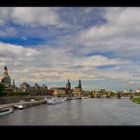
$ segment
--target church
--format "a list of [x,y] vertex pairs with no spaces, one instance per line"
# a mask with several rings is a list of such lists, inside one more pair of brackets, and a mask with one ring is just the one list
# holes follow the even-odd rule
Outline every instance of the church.
[[[13,88],[14,86],[15,88],[15,85],[11,85],[11,77],[10,77],[8,72],[8,68],[5,66],[3,70],[3,74],[1,79],[0,82],[4,87],[6,92],[12,92]],[[14,83],[14,82],[13,81],[13,83]]]

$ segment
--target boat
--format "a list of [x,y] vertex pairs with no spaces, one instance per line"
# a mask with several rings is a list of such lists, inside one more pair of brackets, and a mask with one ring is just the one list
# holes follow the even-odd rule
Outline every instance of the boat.
[[52,99],[47,99],[47,104],[49,105],[53,105],[58,104],[64,102],[64,99],[62,98],[50,98]]
[[14,110],[14,108],[12,107],[7,107],[9,108],[4,108],[0,109],[0,116],[2,116],[13,112]]
[[24,109],[26,107],[22,104],[15,104],[14,107],[16,109]]
[[67,99],[67,97],[64,97],[63,100],[66,101]]
[[17,108],[19,109],[23,109],[26,108],[22,105],[18,105]]
[[34,102],[35,100],[36,99],[31,99],[31,102]]

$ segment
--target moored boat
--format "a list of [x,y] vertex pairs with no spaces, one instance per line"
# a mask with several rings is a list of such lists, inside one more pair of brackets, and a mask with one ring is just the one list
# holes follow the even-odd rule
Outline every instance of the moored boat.
[[14,108],[12,107],[7,107],[9,108],[4,108],[0,109],[0,116],[2,116],[13,112],[14,110]]
[[67,99],[67,97],[64,97],[63,100],[66,101]]
[[25,108],[24,105],[18,105],[18,107],[17,105],[18,109],[24,109]]
[[64,102],[64,99],[60,98],[50,98],[52,99],[48,99],[47,102],[48,105],[53,105],[58,104]]

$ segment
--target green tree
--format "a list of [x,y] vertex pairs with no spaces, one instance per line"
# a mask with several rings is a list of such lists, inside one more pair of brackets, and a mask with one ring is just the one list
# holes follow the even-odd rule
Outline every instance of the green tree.
[[4,93],[4,87],[0,82],[0,95],[1,97]]

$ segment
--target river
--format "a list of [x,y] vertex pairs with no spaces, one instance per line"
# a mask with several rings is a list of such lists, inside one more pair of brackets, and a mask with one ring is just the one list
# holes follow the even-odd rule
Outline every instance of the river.
[[45,104],[29,108],[27,108],[23,110],[15,110],[13,113],[3,116],[0,117],[0,125],[140,125],[140,105],[133,103],[128,99],[124,98],[120,99],[104,99],[102,98],[96,99],[92,98],[94,99],[87,99],[66,101],[60,104],[54,105],[49,105]]

